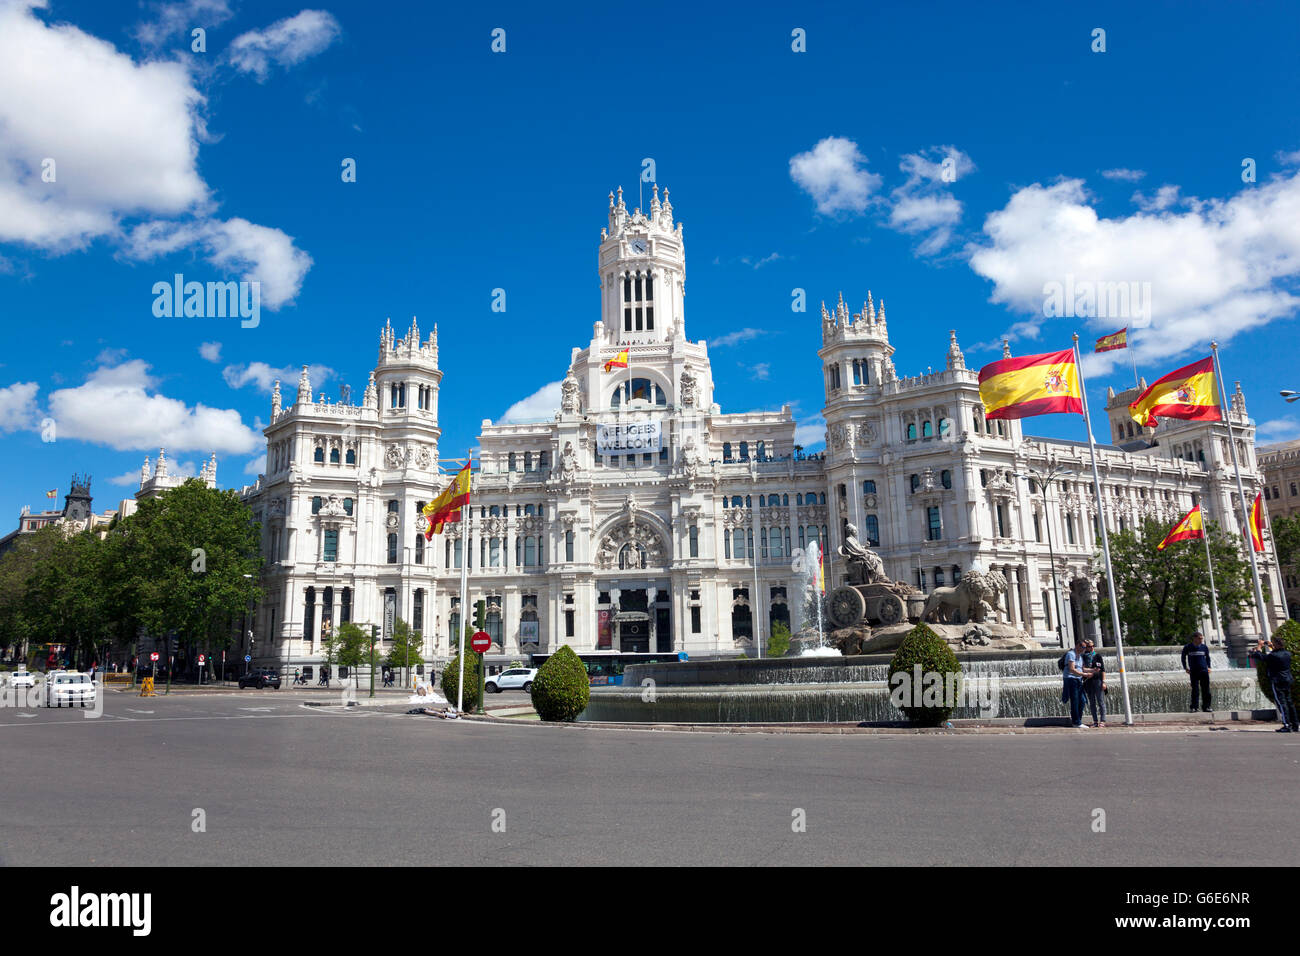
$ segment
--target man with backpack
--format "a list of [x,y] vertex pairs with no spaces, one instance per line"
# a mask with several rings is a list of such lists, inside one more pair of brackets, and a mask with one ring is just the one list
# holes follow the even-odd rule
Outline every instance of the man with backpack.
[[1062,702],[1069,702],[1072,727],[1076,729],[1087,729],[1083,723],[1084,697],[1083,684],[1084,680],[1095,675],[1097,671],[1093,668],[1083,666],[1085,647],[1083,638],[1077,638],[1074,647],[1061,658],[1057,665],[1063,671],[1063,683]]
[[1282,725],[1276,732],[1300,732],[1300,727],[1297,723],[1297,714],[1292,695],[1293,679],[1291,664],[1293,655],[1285,648],[1283,639],[1275,635],[1271,641],[1273,650],[1265,655],[1268,645],[1261,639],[1253,652],[1249,656],[1252,661],[1264,664],[1266,678],[1270,684],[1277,713]]
[[1196,631],[1190,642],[1183,647],[1181,656],[1184,669],[1191,681],[1191,691],[1190,712],[1195,713],[1198,709],[1198,700],[1203,701],[1202,711],[1211,712],[1210,680],[1210,660],[1209,649],[1204,643],[1203,633]]
[[1084,680],[1083,685],[1084,694],[1090,708],[1093,720],[1092,728],[1104,728],[1106,712],[1105,705],[1105,666],[1101,653],[1096,650],[1094,642],[1089,640],[1085,642],[1085,649],[1083,663],[1086,668],[1091,668],[1094,672],[1092,676]]

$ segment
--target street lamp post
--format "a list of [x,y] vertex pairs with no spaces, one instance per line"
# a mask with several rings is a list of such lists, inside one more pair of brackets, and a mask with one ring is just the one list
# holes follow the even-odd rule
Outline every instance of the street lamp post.
[[[254,606],[252,587],[253,574],[246,573],[241,576],[250,581],[250,587],[249,610],[247,620],[247,636],[249,644],[248,657],[253,658],[254,636],[253,622]],[[248,675],[251,665],[251,661],[245,663],[245,676]]]
[[1027,468],[1028,474],[1018,474],[1018,476],[1039,484],[1042,489],[1043,515],[1047,530],[1052,578],[1053,592],[1056,603],[1056,628],[1059,646],[1064,648],[1065,644],[1063,605],[1061,598],[1056,568],[1050,516],[1048,510],[1047,492],[1051,485],[1064,471],[1057,465],[1053,464],[1046,474]]

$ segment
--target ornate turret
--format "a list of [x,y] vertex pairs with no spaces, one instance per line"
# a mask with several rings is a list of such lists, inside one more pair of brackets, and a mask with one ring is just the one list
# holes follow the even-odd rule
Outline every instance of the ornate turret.
[[1002,358],[1005,359],[1012,357],[1008,338],[1003,339]]
[[298,385],[297,396],[297,402],[301,404],[312,404],[312,393],[310,380],[307,365],[303,365]]
[[280,381],[276,380],[273,385],[272,396],[271,410],[272,422],[280,416],[282,405],[282,399],[280,389]]
[[166,478],[168,474],[167,464],[165,454],[165,449],[161,448],[159,454],[155,468],[154,475],[155,478]]
[[665,188],[662,203],[656,183],[652,191],[648,216],[639,209],[629,214],[623,200],[622,188],[609,195],[608,226],[602,230],[597,262],[601,288],[603,333],[596,336],[603,344],[623,346],[660,344],[684,335],[684,295],[685,257],[681,226],[672,222],[673,211]]
[[377,408],[378,402],[377,391],[374,372],[372,370],[369,375],[369,380],[363,396],[363,407],[370,408]]
[[1235,384],[1235,390],[1230,399],[1232,414],[1236,417],[1243,418],[1247,418],[1247,412],[1245,398],[1241,388],[1241,384],[1238,380]]
[[948,352],[947,367],[950,370],[960,370],[966,368],[964,356],[957,341],[956,330],[950,330],[950,344]]

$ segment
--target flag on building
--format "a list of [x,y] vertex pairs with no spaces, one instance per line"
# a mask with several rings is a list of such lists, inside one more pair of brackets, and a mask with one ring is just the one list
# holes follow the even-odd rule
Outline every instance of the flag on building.
[[426,540],[432,539],[433,534],[441,532],[444,524],[449,521],[460,521],[460,507],[469,503],[471,482],[470,462],[468,460],[446,489],[434,500],[425,505],[421,513],[427,517],[428,521],[425,531]]
[[1201,509],[1199,505],[1185,515],[1173,528],[1170,532],[1158,546],[1157,550],[1163,550],[1170,544],[1184,540],[1200,538],[1204,536],[1203,519]]
[[628,350],[624,349],[613,358],[604,363],[604,371],[608,372],[615,368],[628,368]]
[[820,542],[818,542],[818,590],[820,594],[826,593],[825,568],[824,553],[820,546]]
[[1257,494],[1249,512],[1249,534],[1254,552],[1260,553],[1264,551],[1263,529],[1264,525],[1263,519],[1262,494]]
[[1096,340],[1094,352],[1098,353],[1106,351],[1127,348],[1127,328],[1106,336],[1104,336]]
[[56,498],[57,494],[57,489],[51,489],[46,492],[46,497],[51,499]]
[[1083,413],[1080,382],[1073,349],[1056,352],[1002,359],[984,366],[979,373],[979,386],[986,419],[1015,419],[1051,413]]
[[1201,421],[1217,421],[1222,419],[1219,403],[1219,396],[1212,358],[1207,358],[1169,373],[1151,385],[1129,406],[1131,417],[1142,426],[1157,426],[1159,417]]

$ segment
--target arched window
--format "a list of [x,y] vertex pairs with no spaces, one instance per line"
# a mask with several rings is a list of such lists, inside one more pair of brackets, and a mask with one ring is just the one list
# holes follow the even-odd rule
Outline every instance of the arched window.
[[424,564],[425,538],[423,534],[417,532],[415,539],[415,564]]
[[634,543],[628,543],[623,546],[619,553],[619,569],[642,569],[646,567],[646,553],[643,547]]
[[397,564],[398,544],[398,535],[395,533],[390,533],[387,537],[387,563],[392,564]]
[[914,493],[918,490],[920,483],[918,474],[912,474],[909,479],[911,492]]
[[323,446],[315,446],[315,449],[313,459],[315,463],[324,463],[325,459],[325,454]]
[[917,429],[915,423],[908,423],[906,430],[906,435],[907,441],[911,442],[917,440]]
[[942,438],[946,438],[950,435],[951,429],[951,421],[946,418],[939,418],[939,436]]
[[345,459],[345,463],[349,465],[356,465],[356,452],[354,448],[349,448],[346,453]]
[[343,504],[346,516],[352,516],[354,512],[354,499],[350,498],[344,498]]
[[[666,406],[666,395],[661,387],[647,378],[633,378],[630,383],[631,402],[645,402],[661,407]],[[627,397],[629,386],[628,380],[624,380],[616,387],[611,399],[611,407],[619,407]]]
[[941,484],[946,489],[952,489],[952,476],[951,471],[946,469],[941,472]]
[[730,442],[723,442],[723,462],[729,462],[732,460],[732,448]]
[[330,454],[330,463],[336,465],[340,463],[340,450],[336,447],[331,449]]
[[864,495],[867,494],[876,494],[876,483],[872,480],[864,480],[862,490]]
[[508,469],[511,473],[517,471],[517,454],[511,451],[508,455]]
[[733,508],[737,508],[744,507],[744,502],[741,496],[737,495],[733,495],[731,499],[731,504]]
[[922,433],[922,438],[928,438],[933,437],[933,426],[931,420],[927,420],[923,422]]
[[740,461],[748,461],[749,457],[748,442],[743,440],[740,444]]

